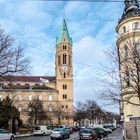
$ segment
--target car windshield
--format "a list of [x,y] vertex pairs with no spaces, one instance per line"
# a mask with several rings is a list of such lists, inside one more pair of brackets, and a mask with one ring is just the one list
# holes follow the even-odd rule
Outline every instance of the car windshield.
[[35,130],[40,130],[40,127],[35,127]]
[[80,133],[86,133],[87,134],[92,133],[92,131],[88,129],[82,129],[81,128]]
[[8,133],[8,131],[1,129],[0,130],[0,134]]
[[59,132],[63,130],[60,128],[56,128],[52,130],[55,131],[59,131]]

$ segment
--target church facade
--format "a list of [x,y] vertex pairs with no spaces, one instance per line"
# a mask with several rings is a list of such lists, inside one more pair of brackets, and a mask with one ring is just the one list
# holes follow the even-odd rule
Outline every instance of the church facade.
[[73,118],[72,120],[73,112],[73,73],[72,52],[72,39],[69,35],[69,34],[65,19],[64,21],[63,19],[63,23],[60,35],[56,38],[56,47],[55,68],[55,76],[13,76],[1,82],[0,87],[0,100],[2,100],[6,97],[9,96],[9,98],[13,100],[13,103],[19,111],[20,113],[20,117],[24,124],[29,124],[31,116],[29,115],[31,111],[32,113],[33,108],[29,106],[29,103],[32,103],[35,99],[40,101],[42,103],[44,111],[48,117],[50,118],[45,121],[42,123],[56,125],[62,123],[60,124],[65,124],[72,125],[73,123]]

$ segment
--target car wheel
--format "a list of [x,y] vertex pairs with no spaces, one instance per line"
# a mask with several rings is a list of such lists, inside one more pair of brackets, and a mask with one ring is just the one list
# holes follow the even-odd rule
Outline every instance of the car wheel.
[[71,137],[70,136],[69,134],[67,138]]
[[14,140],[14,136],[11,136],[10,140]]

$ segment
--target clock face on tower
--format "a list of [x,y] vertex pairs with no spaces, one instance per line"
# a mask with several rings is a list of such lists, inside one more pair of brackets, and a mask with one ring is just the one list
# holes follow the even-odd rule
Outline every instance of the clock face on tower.
[[67,70],[67,66],[62,66],[61,68],[63,72],[66,72]]

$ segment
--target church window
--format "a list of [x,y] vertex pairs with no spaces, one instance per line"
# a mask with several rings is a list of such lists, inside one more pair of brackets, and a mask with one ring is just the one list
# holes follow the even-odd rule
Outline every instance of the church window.
[[63,99],[67,99],[67,95],[65,94],[63,94]]
[[32,95],[29,95],[29,101],[33,100],[32,99]]
[[65,95],[65,99],[67,99],[67,95]]
[[63,50],[66,50],[67,49],[66,45],[63,45]]
[[29,107],[28,111],[31,112],[32,111],[32,107]]
[[61,56],[58,56],[58,65],[61,65]]
[[64,78],[66,78],[66,73],[64,73]]
[[69,54],[69,65],[71,65],[71,56]]
[[9,99],[13,100],[12,99],[12,95],[9,95]]
[[18,110],[20,113],[22,111],[22,107],[19,107]]
[[18,97],[19,102],[20,101],[22,100],[22,96],[20,94]]
[[68,105],[66,105],[66,109],[68,109]]
[[0,94],[0,101],[2,101],[2,96]]
[[42,95],[39,95],[39,100],[42,101],[43,100]]
[[66,64],[66,54],[63,54],[63,64]]
[[125,59],[129,58],[128,57],[128,47],[126,45],[124,49],[125,49]]
[[64,107],[64,105],[62,105],[62,110]]
[[67,89],[67,85],[63,85],[63,89]]
[[134,30],[139,29],[139,22],[134,22],[136,23],[133,23],[132,27]]
[[52,111],[53,110],[51,106],[48,107],[50,108],[48,108],[51,113]]
[[52,95],[49,95],[49,101],[52,101]]

